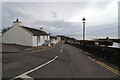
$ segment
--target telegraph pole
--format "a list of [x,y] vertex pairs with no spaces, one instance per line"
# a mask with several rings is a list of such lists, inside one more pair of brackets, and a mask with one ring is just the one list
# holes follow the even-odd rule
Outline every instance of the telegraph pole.
[[83,51],[84,51],[84,47],[85,43],[84,45],[85,41],[85,23],[86,19],[84,18],[82,19],[83,23],[83,42],[82,43],[83,47]]

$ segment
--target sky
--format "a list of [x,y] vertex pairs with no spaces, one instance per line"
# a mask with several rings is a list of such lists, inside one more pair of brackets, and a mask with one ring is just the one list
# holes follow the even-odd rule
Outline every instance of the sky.
[[[118,36],[118,1],[114,0],[109,0],[109,2],[101,2],[97,1],[93,2],[54,2],[6,2],[2,2],[2,24],[2,28],[7,27],[9,27],[13,25],[13,21],[16,19],[19,19],[22,23],[22,25],[33,28],[40,29],[40,27],[43,27],[43,30],[54,35],[64,35],[78,39],[82,39],[82,18],[85,17],[86,19],[86,39],[104,38],[108,36],[108,37],[113,38],[117,38]],[[0,4],[1,6],[1,2]]]

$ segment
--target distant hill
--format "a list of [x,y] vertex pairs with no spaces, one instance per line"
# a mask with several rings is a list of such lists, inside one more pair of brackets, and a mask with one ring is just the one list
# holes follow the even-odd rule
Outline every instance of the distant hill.
[[58,35],[59,38],[60,36],[62,40],[77,40],[75,38],[64,36],[66,35]]

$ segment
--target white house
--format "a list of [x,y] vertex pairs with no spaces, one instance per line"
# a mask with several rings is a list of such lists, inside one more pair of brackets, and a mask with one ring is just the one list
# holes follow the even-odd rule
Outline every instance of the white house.
[[47,42],[50,42],[50,38],[49,34],[41,30],[36,29],[28,27],[23,26],[19,20],[17,18],[16,21],[13,22],[13,26],[6,32],[3,34],[3,43],[14,44],[22,45],[26,46],[30,46],[35,47],[43,45],[47,43],[50,44]]
[[51,44],[56,44],[60,42],[61,41],[61,37],[57,37],[51,36]]

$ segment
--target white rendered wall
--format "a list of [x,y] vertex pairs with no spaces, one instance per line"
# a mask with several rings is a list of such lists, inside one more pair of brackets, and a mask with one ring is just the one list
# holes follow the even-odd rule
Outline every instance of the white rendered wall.
[[48,40],[50,40],[50,36],[46,36],[48,37]]
[[33,46],[33,47],[37,47],[38,46],[37,41],[37,36],[32,36]]
[[21,28],[16,24],[17,25],[15,25],[10,29],[3,35],[3,43],[17,44],[27,46],[32,46],[33,45],[32,42],[32,35],[23,29]]
[[38,40],[38,46],[40,46],[45,43],[45,38],[44,40],[43,36],[37,36],[40,37],[40,43]]
[[45,36],[45,40],[47,40],[47,36]]

